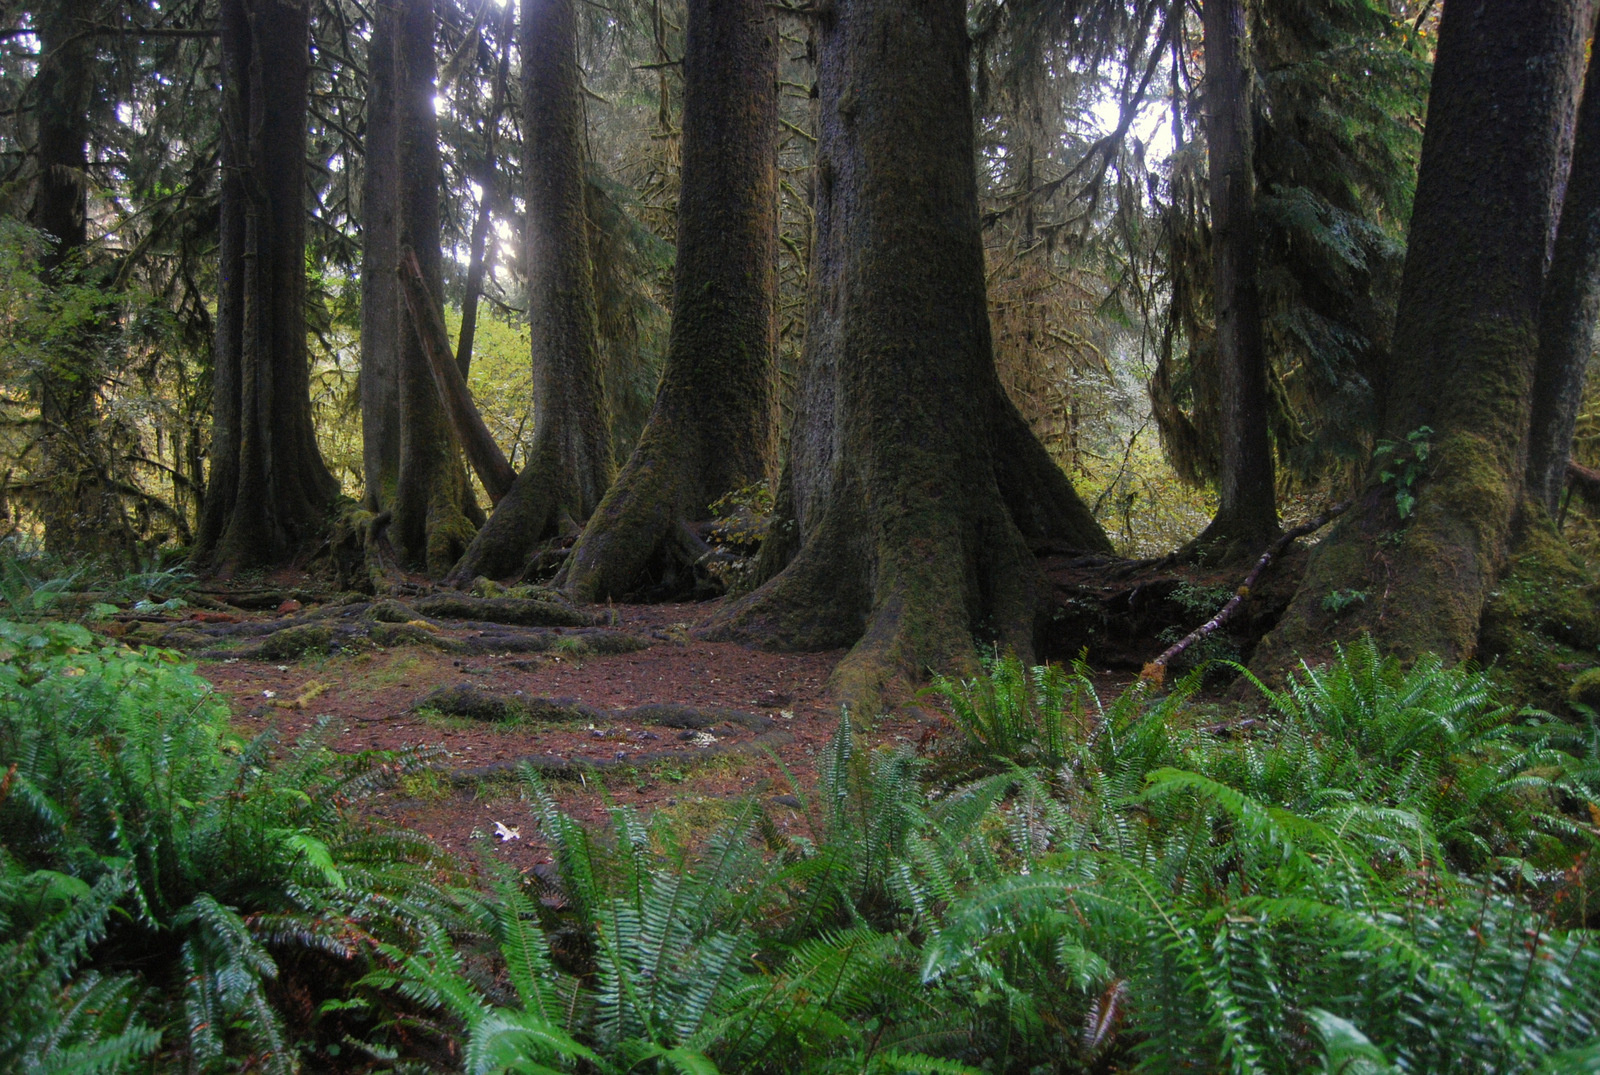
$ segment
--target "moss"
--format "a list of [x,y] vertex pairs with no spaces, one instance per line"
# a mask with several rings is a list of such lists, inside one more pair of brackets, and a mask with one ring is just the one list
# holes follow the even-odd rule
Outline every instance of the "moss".
[[393,623],[381,622],[372,625],[368,636],[373,644],[386,648],[414,645],[428,647],[451,653],[465,652],[468,646],[441,634],[427,624],[413,620],[405,623]]
[[267,636],[259,644],[252,648],[251,656],[265,660],[294,660],[312,654],[326,654],[333,644],[333,632],[330,627],[319,624],[303,624],[283,629]]
[[551,601],[517,598],[475,598],[462,595],[440,594],[421,599],[413,605],[417,612],[436,617],[481,621],[519,626],[570,627],[586,627],[593,625],[593,617],[571,606]]
[[363,614],[364,618],[376,623],[397,624],[409,623],[417,618],[417,613],[406,605],[394,600],[384,600],[373,603]]
[[1567,701],[1573,704],[1579,704],[1594,708],[1600,709],[1600,668],[1591,668],[1574,678],[1567,692]]
[[598,712],[573,700],[532,696],[498,694],[470,684],[458,684],[451,687],[440,688],[421,697],[413,705],[414,710],[427,710],[444,716],[465,718],[492,723],[547,723],[592,722],[600,718]]
[[1524,527],[1508,568],[1484,610],[1479,650],[1484,663],[1492,663],[1520,697],[1547,708],[1559,709],[1578,687],[1571,677],[1572,669],[1594,664],[1600,644],[1600,583],[1575,557],[1541,512],[1539,520]]

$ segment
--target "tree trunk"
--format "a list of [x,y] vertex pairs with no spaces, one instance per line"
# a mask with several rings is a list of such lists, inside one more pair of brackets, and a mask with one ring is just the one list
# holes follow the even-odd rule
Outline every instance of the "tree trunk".
[[468,377],[475,339],[479,302],[487,263],[488,239],[496,202],[496,168],[499,125],[509,77],[510,46],[516,7],[508,2],[501,20],[501,50],[493,80],[491,102],[485,130],[485,156],[479,171],[479,182],[482,192],[478,214],[470,238],[469,264],[462,307],[462,319],[456,355],[457,366],[463,380]]
[[[1259,650],[1256,663],[1268,671],[1325,650],[1327,642],[1369,631],[1388,649],[1405,657],[1430,651],[1455,660],[1474,654],[1484,604],[1504,568],[1516,510],[1523,495],[1542,279],[1572,98],[1579,78],[1587,24],[1584,0],[1536,0],[1514,5],[1494,0],[1450,0],[1444,6],[1407,257],[1399,300],[1384,420],[1385,452],[1377,457],[1356,505],[1312,554],[1304,581],[1283,622]],[[1365,593],[1365,601],[1342,617],[1323,608],[1323,599],[1334,591]]]
[[[42,259],[43,276],[52,287],[89,283],[84,262],[87,240],[87,173],[93,45],[81,32],[93,21],[93,5],[79,0],[64,0],[35,14],[41,58],[36,85],[37,169],[29,223],[47,235],[49,245]],[[37,387],[41,420],[40,471],[45,493],[35,500],[49,553],[75,560],[115,551],[125,530],[117,497],[102,481],[105,451],[96,411],[100,374],[93,316],[74,332],[65,334],[38,373]]]
[[631,458],[587,525],[569,560],[565,582],[573,596],[590,601],[622,596],[653,580],[651,569],[673,555],[675,533],[684,521],[708,519],[710,505],[722,495],[773,476],[776,432],[775,372],[777,281],[777,30],[765,0],[689,0],[683,70],[682,173],[672,327],[664,371],[652,415]]
[[308,6],[289,0],[225,0],[221,20],[224,90],[221,288],[214,367],[213,471],[207,489],[207,510],[197,548],[198,561],[217,573],[285,561],[325,531],[339,488],[317,450],[311,415],[305,321],[306,118],[309,71]]
[[[398,306],[397,370],[400,441],[398,478],[389,537],[402,562],[436,577],[444,576],[473,539],[476,505],[438,393],[419,327],[402,304]],[[429,295],[433,296],[439,321],[443,323],[439,195],[442,175],[434,103],[436,65],[434,43],[437,24],[434,0],[400,0],[396,31],[396,92],[399,244],[414,251]],[[393,277],[399,270],[398,260],[385,269]]]
[[1589,61],[1552,263],[1546,275],[1540,307],[1538,359],[1534,381],[1527,478],[1529,497],[1554,515],[1564,486],[1575,425],[1582,399],[1600,306],[1600,65]]
[[360,371],[359,387],[363,426],[364,505],[372,512],[391,511],[399,489],[401,437],[399,391],[401,300],[397,270],[399,263],[399,178],[396,46],[398,10],[390,1],[375,4],[368,56],[368,115],[364,141],[362,197],[362,235]]
[[1205,87],[1217,360],[1219,380],[1220,493],[1217,516],[1192,546],[1200,555],[1220,559],[1257,555],[1278,531],[1273,460],[1268,437],[1269,405],[1257,269],[1252,129],[1244,6],[1242,0],[1204,0]]
[[460,585],[479,575],[501,577],[521,573],[536,545],[565,525],[574,527],[592,513],[611,480],[613,469],[606,401],[599,360],[596,311],[585,214],[584,133],[581,76],[577,62],[575,0],[523,0],[521,38],[523,68],[526,190],[525,259],[528,272],[535,428],[525,467],[449,577]]
[[714,620],[708,634],[792,648],[854,647],[834,672],[834,686],[846,699],[869,708],[882,704],[884,688],[936,669],[966,668],[975,656],[974,636],[1029,655],[1049,594],[1027,543],[1031,537],[1109,552],[1110,543],[1003,394],[993,363],[977,202],[965,8],[961,0],[933,0],[910,9],[892,0],[837,0],[821,23],[819,61],[820,124],[816,196],[817,230],[805,367],[772,547],[799,547],[785,569]]

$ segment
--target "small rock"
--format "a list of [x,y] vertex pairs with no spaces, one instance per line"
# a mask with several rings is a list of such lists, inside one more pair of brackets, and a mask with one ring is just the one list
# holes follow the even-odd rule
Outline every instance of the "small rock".
[[771,804],[776,807],[781,807],[798,810],[803,808],[803,802],[796,796],[787,794],[775,797],[771,800]]

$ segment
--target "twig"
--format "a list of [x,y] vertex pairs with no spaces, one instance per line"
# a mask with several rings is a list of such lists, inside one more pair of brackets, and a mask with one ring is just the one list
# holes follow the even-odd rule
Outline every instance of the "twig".
[[1267,565],[1295,540],[1319,529],[1349,508],[1354,501],[1347,500],[1330,508],[1321,515],[1284,533],[1263,552],[1232,598],[1209,620],[1171,646],[1152,661],[1144,665],[1139,679],[1159,687],[1163,683],[1167,667],[1190,647],[1213,633],[1234,616],[1247,599]]

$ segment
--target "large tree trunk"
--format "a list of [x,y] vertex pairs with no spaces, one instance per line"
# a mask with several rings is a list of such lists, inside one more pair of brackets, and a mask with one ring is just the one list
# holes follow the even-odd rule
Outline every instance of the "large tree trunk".
[[610,482],[614,467],[598,348],[597,319],[585,213],[584,128],[574,0],[523,0],[521,38],[523,68],[526,194],[525,257],[528,273],[535,429],[526,464],[513,486],[450,575],[451,582],[466,583],[478,575],[501,577],[521,573],[536,546],[564,526],[575,526],[590,516]]
[[[105,447],[96,410],[100,378],[96,327],[92,317],[60,341],[37,374],[41,427],[39,476],[45,491],[35,500],[48,552],[73,560],[116,551],[127,535],[116,496],[104,481]],[[92,40],[82,32],[93,22],[94,6],[82,0],[64,0],[35,14],[41,58],[36,85],[37,165],[30,223],[46,235],[49,243],[40,267],[51,286],[65,287],[86,282],[87,206],[87,165],[94,50]]]
[[1575,139],[1553,258],[1544,282],[1539,321],[1539,353],[1534,383],[1527,477],[1529,498],[1554,514],[1564,487],[1575,425],[1584,390],[1597,320],[1600,316],[1600,65],[1590,60],[1577,121]]
[[[1356,505],[1313,553],[1304,581],[1282,624],[1263,644],[1256,662],[1266,670],[1324,651],[1328,642],[1369,630],[1388,649],[1403,656],[1432,652],[1454,660],[1474,654],[1484,605],[1505,566],[1516,510],[1523,495],[1542,280],[1570,111],[1587,30],[1586,0],[1449,0],[1444,7],[1382,427],[1391,450],[1377,458]],[[1363,593],[1365,601],[1341,617],[1323,608],[1324,597],[1336,591]]]
[[[399,469],[388,536],[403,563],[439,578],[448,571],[473,539],[475,518],[481,518],[435,384],[422,335],[404,304],[398,305],[397,396],[400,419]],[[439,199],[442,174],[434,103],[436,64],[434,42],[437,23],[434,0],[400,0],[395,50],[398,181],[397,188],[400,248],[414,250],[429,296],[433,296],[439,321],[443,322]],[[398,272],[398,263],[387,267],[390,276]],[[400,302],[397,279],[395,301]]]
[[1273,460],[1268,435],[1269,405],[1257,270],[1250,93],[1246,61],[1245,14],[1243,0],[1204,0],[1205,105],[1206,109],[1217,360],[1219,377],[1220,491],[1218,515],[1192,546],[1200,555],[1219,558],[1257,554],[1278,531]]
[[213,467],[197,554],[198,561],[218,573],[288,560],[324,532],[339,489],[316,446],[311,414],[305,321],[306,119],[309,70],[308,6],[294,0],[225,0],[222,10],[224,105],[221,277],[214,379]]
[[589,521],[569,560],[565,582],[573,596],[590,601],[622,596],[651,581],[679,550],[677,531],[687,521],[708,519],[710,504],[722,495],[770,477],[775,466],[776,402],[774,387],[777,214],[777,31],[766,0],[689,0],[684,60],[683,153],[672,327],[665,367],[652,415],[631,458]]
[[959,669],[972,663],[975,636],[1028,654],[1049,596],[1028,544],[1031,537],[1109,552],[1108,540],[1005,397],[993,364],[977,203],[965,9],[961,0],[930,0],[911,9],[890,0],[837,0],[820,26],[820,123],[816,197],[817,231],[804,376],[780,498],[777,548],[793,530],[799,548],[784,570],[717,618],[709,634],[795,648],[854,647],[834,672],[834,686],[845,698],[869,708],[881,704],[884,687],[933,669]]
[[391,511],[399,489],[401,432],[399,392],[401,293],[399,289],[399,118],[395,104],[399,76],[396,66],[397,7],[385,0],[374,5],[372,33],[368,53],[368,113],[363,153],[360,373],[359,383],[363,437],[364,505],[372,512]]

